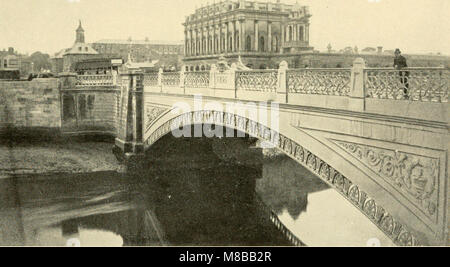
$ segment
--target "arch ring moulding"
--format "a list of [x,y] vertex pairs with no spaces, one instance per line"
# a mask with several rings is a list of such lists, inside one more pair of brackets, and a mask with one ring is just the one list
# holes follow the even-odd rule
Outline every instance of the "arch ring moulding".
[[266,126],[242,116],[221,111],[204,110],[181,114],[167,120],[151,132],[150,131],[158,122],[170,112],[161,111],[159,116],[152,121],[147,121],[145,145],[145,150],[149,149],[151,145],[165,135],[171,132],[172,128],[188,126],[198,123],[208,123],[215,124],[241,131],[261,140],[270,142],[276,145],[277,148],[306,168],[337,191],[355,206],[379,228],[398,245],[403,246],[419,246],[420,242],[409,230],[379,205],[355,184],[348,179],[331,166],[296,142],[289,138],[273,130]]

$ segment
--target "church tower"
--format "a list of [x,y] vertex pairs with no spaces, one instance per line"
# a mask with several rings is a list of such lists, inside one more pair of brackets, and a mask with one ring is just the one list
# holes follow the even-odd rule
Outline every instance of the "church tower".
[[81,19],[79,22],[79,26],[76,31],[76,43],[83,43],[85,42],[84,29],[83,30],[81,23]]

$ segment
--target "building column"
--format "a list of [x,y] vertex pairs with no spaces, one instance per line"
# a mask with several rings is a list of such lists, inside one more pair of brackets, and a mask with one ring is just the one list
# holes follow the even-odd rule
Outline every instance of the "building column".
[[198,50],[197,44],[198,36],[197,29],[194,29],[194,46],[193,48],[194,52],[194,56],[198,55],[197,54],[197,48]]
[[294,41],[298,41],[298,26],[299,25],[295,24],[293,30],[294,34],[293,35],[293,39]]
[[268,52],[271,52],[272,50],[272,23],[269,21],[267,22],[268,26]]
[[205,30],[205,54],[209,54],[210,50],[209,47],[209,38],[210,36],[209,31],[209,27],[206,27]]
[[193,43],[194,43],[193,39],[192,28],[189,32],[190,36],[190,49],[189,53],[190,51],[190,56],[194,55],[193,52],[193,46],[194,48]]
[[280,26],[281,30],[281,45],[283,45],[286,40],[285,39],[285,26],[282,22],[281,24],[281,28]]
[[216,54],[215,47],[215,38],[216,28],[214,24],[212,26],[212,35],[211,39],[212,41],[211,54]]
[[207,36],[206,39],[206,54],[209,54],[207,55],[211,54],[210,39],[210,26],[207,26],[206,29]]
[[306,42],[309,42],[309,24],[308,24],[306,25],[305,25],[304,29],[304,33],[305,37],[304,38]]
[[258,48],[259,42],[259,35],[258,37],[259,33],[258,22],[257,20],[254,21],[255,27],[254,26],[255,32],[255,51],[259,51],[259,46]]
[[231,51],[229,52],[235,52],[235,28],[234,21],[229,22],[230,24],[231,40],[231,47],[230,45]]
[[184,55],[187,55],[187,48],[188,50],[187,46],[188,40],[187,36],[187,32],[185,30],[184,35],[185,35],[184,39],[185,41],[184,44]]
[[203,55],[205,54],[204,47],[204,28],[202,24],[201,31],[201,37],[200,54]]
[[225,47],[224,52],[228,52],[228,23],[224,23],[225,33]]
[[245,20],[242,20],[240,23],[240,41],[239,39],[240,43],[240,51],[245,51],[245,44],[246,40],[245,31]]

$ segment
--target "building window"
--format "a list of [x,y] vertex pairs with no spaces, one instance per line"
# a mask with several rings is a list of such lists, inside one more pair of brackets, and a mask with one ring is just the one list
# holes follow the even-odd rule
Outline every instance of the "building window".
[[75,117],[75,105],[73,96],[69,95],[64,95],[63,98],[63,120],[65,121],[69,119],[74,119]]
[[88,95],[87,108],[92,111],[94,108],[95,99],[95,95]]
[[305,27],[301,26],[299,28],[299,39],[300,41],[304,41],[304,28]]
[[240,47],[239,42],[239,33],[237,33],[236,36],[235,41],[236,39],[236,45],[235,43],[236,51],[239,51]]
[[278,40],[277,36],[274,36],[272,40],[272,51],[275,52],[279,52],[278,41]]
[[265,41],[263,36],[261,36],[259,40],[259,51],[261,52],[265,52]]
[[233,38],[234,37],[230,36],[229,41],[229,51],[231,51],[232,53],[233,49]]
[[289,26],[289,41],[292,41],[292,34],[293,34],[292,30],[292,26]]
[[244,50],[248,51],[251,51],[251,38],[249,34],[246,39],[246,44],[245,48],[247,48]]
[[79,114],[81,119],[86,119],[87,117],[86,100],[86,96],[84,95],[79,95],[78,98],[78,108]]

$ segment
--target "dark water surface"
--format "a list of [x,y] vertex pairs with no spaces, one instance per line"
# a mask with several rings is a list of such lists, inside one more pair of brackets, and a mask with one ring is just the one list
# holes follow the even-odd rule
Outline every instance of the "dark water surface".
[[[362,214],[334,190],[291,159],[282,156],[266,159],[260,167],[226,164],[202,150],[196,152],[192,149],[200,149],[198,145],[192,145],[183,157],[176,153],[169,153],[171,148],[163,148],[166,153],[177,157],[164,159],[138,176],[114,172],[98,172],[79,174],[41,174],[14,176],[10,178],[0,179],[0,245],[29,246],[195,246],[289,246],[293,244],[287,232],[305,244],[313,246],[365,246],[370,239],[384,246],[392,245],[391,241]],[[195,163],[189,160],[188,153],[202,155]]]
[[0,245],[53,246],[79,245],[84,246],[134,246],[189,245],[291,245],[271,222],[263,218],[262,212],[254,205],[252,192],[242,192],[241,183],[246,183],[246,179],[236,179],[231,176],[239,166],[224,166],[208,169],[166,173],[168,177],[180,179],[165,179],[161,177],[144,181],[137,181],[132,177],[113,172],[106,172],[82,174],[41,175],[24,176],[0,180],[1,195],[0,212]]

